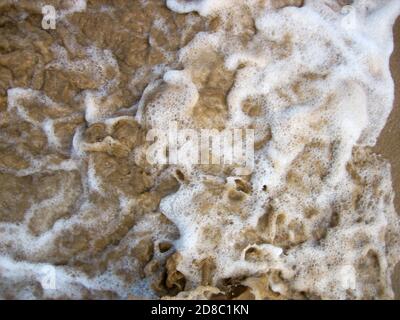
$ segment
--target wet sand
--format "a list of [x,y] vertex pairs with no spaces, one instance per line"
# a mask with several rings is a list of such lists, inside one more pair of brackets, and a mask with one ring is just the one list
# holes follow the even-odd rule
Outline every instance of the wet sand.
[[386,125],[381,134],[375,149],[375,151],[381,154],[390,161],[392,169],[392,175],[393,187],[396,193],[395,198],[396,213],[400,213],[400,146],[399,142],[400,132],[400,57],[400,18],[398,18],[394,27],[394,34],[395,48],[390,61],[392,74],[394,79],[396,88],[395,93],[395,100],[393,109]]
[[[397,214],[400,214],[400,147],[399,143],[400,129],[400,52],[400,18],[399,16],[394,27],[394,37],[395,47],[390,61],[392,74],[395,82],[395,100],[393,109],[386,125],[381,134],[375,149],[375,151],[381,154],[390,161],[391,165],[393,189],[395,190],[395,198],[394,202]],[[395,298],[400,301],[400,264],[398,264],[395,269],[395,273],[393,279],[392,279],[395,292]]]

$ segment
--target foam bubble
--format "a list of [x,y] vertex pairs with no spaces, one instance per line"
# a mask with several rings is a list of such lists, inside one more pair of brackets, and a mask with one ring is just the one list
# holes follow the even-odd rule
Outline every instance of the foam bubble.
[[[76,43],[70,47],[84,55],[71,60],[65,49],[55,45],[52,50],[57,59],[46,66],[67,72],[90,75],[94,84],[86,85],[76,100],[86,122],[74,130],[70,159],[29,158],[29,168],[14,171],[17,186],[27,175],[38,181],[44,177],[60,174],[68,176],[61,181],[69,182],[36,200],[31,198],[21,223],[0,222],[0,270],[8,285],[31,279],[34,284],[17,293],[19,298],[33,298],[39,285],[45,298],[71,297],[80,298],[83,292],[111,291],[123,298],[131,293],[154,297],[151,287],[153,265],[146,259],[143,266],[132,256],[138,246],[141,254],[151,247],[154,260],[164,266],[171,251],[176,251],[176,273],[185,277],[185,290],[196,292],[208,285],[224,287],[227,278],[247,286],[256,298],[316,298],[331,299],[393,297],[390,275],[399,258],[399,219],[394,209],[389,165],[370,152],[392,108],[394,89],[389,67],[389,58],[393,47],[391,29],[395,18],[400,12],[400,1],[357,1],[345,8],[337,1],[308,0],[302,7],[295,1],[257,1],[167,0],[168,8],[180,13],[197,12],[211,24],[220,23],[214,30],[199,32],[178,53],[174,65],[158,65],[138,103],[116,116],[113,92],[119,86],[118,77],[108,77],[109,69],[119,76],[119,66],[111,51],[92,47],[82,48]],[[178,129],[254,129],[256,142],[254,169],[244,168],[235,163],[225,167],[197,165],[184,161],[168,166],[147,167],[140,162],[133,165],[131,156],[143,157],[145,145],[135,147],[124,163],[103,150],[120,142],[113,128],[123,121],[137,121],[141,130],[166,129],[175,121]],[[39,91],[20,88],[8,89],[8,112],[43,131],[51,148],[60,151],[60,142],[55,133],[56,121],[70,119],[63,116],[56,120],[46,117],[38,120],[24,104],[24,100],[37,100],[46,108],[57,108],[57,104]],[[143,181],[174,176],[181,183],[160,200],[153,187],[140,186],[139,181],[126,180],[135,168],[144,176]],[[103,130],[98,142],[85,142],[85,129],[94,123]],[[78,268],[65,266],[65,259],[89,269],[94,264],[103,267],[90,277]],[[115,181],[144,189],[133,195],[112,187]],[[44,270],[56,276],[58,288],[53,292],[42,277]],[[86,10],[86,1],[75,1],[65,14]],[[145,71],[145,67],[133,73],[131,83],[134,88]],[[46,229],[31,223],[41,214],[48,223]],[[162,253],[157,247],[167,239],[174,248]],[[168,35],[163,19],[157,19],[153,25]],[[105,235],[110,243],[104,244],[98,234]],[[192,141],[187,146],[189,150],[195,147]],[[74,173],[79,172],[79,179],[74,180]],[[152,243],[144,249],[140,245]]]

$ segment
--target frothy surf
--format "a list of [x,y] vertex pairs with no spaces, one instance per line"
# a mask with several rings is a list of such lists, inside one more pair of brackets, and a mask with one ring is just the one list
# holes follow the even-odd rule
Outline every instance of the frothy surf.
[[[57,102],[42,88],[15,87],[8,89],[3,125],[24,123],[27,129],[42,137],[44,146],[35,151],[26,149],[23,133],[16,137],[10,130],[1,133],[1,140],[13,141],[16,147],[14,166],[1,159],[1,183],[8,185],[0,188],[3,203],[0,224],[0,296],[17,298],[156,297],[211,298],[216,295],[252,297],[259,299],[310,298],[337,299],[393,298],[391,276],[400,256],[400,221],[394,209],[389,163],[370,152],[393,106],[394,87],[389,68],[389,59],[393,49],[392,26],[400,11],[400,2],[396,0],[320,1],[248,0],[226,1],[200,0],[166,0],[167,10],[160,1],[137,1],[138,12],[154,5],[162,14],[147,26],[143,16],[125,17],[128,23],[143,21],[135,38],[138,42],[122,63],[120,54],[97,40],[85,47],[82,43],[78,20],[97,12],[113,15],[116,9],[101,5],[92,8],[81,1],[63,9],[65,28],[71,30],[63,45],[51,44],[52,60],[46,63],[46,68],[85,76],[72,85],[80,89],[72,96]],[[234,165],[205,165],[189,164],[151,165],[145,161],[146,131],[156,128],[164,129],[174,122],[181,129],[253,129],[255,136],[254,166],[250,172]],[[140,53],[147,49],[147,60],[128,72],[124,71]],[[149,38],[154,47],[140,49],[140,37]],[[141,93],[136,99],[124,100],[124,90]],[[163,58],[159,61],[151,55],[156,48]],[[120,92],[120,84],[131,83]],[[34,193],[25,191],[39,186]],[[42,106],[39,114],[34,104]]]

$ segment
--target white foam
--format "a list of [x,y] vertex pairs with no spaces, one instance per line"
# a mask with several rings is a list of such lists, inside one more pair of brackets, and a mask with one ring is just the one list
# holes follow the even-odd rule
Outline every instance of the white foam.
[[[193,261],[198,261],[210,255],[216,260],[217,269],[214,281],[233,276],[271,270],[273,264],[260,264],[239,260],[233,244],[240,241],[240,234],[249,225],[254,225],[262,214],[268,197],[275,198],[275,206],[284,212],[288,221],[302,221],[307,235],[313,227],[304,218],[299,208],[306,207],[309,199],[293,190],[288,195],[278,195],[285,188],[287,175],[297,157],[301,154],[306,146],[314,141],[321,141],[328,144],[339,141],[334,157],[330,163],[331,171],[323,185],[304,175],[305,183],[321,189],[310,195],[316,198],[309,203],[329,209],[329,203],[337,201],[348,194],[346,164],[351,161],[353,147],[357,145],[374,145],[392,107],[393,99],[393,84],[388,67],[388,61],[392,48],[391,28],[395,17],[400,13],[399,2],[391,1],[377,6],[372,14],[365,9],[369,4],[356,1],[353,7],[342,9],[335,4],[332,8],[317,1],[310,1],[302,8],[291,7],[276,11],[272,10],[259,11],[253,14],[258,33],[252,39],[247,47],[234,49],[223,46],[230,43],[230,33],[199,34],[186,48],[181,50],[180,59],[187,68],[208,50],[224,54],[226,65],[233,70],[241,63],[246,64],[237,73],[235,83],[229,94],[228,101],[230,117],[225,126],[234,128],[257,123],[259,130],[266,130],[265,123],[270,127],[272,139],[264,148],[256,152],[256,165],[251,182],[254,191],[245,202],[248,209],[238,210],[246,213],[239,217],[226,197],[212,198],[200,182],[183,185],[178,192],[163,199],[160,208],[179,228],[181,237],[175,246],[183,258],[179,268],[194,284],[198,283],[200,275],[193,271]],[[344,297],[347,289],[354,290],[355,295],[361,294],[356,285],[354,264],[361,257],[355,253],[344,262],[349,266],[338,270],[324,266],[318,276],[305,276],[301,289],[315,291],[321,296]],[[168,1],[168,7],[179,12],[196,11],[203,15],[220,14],[225,22],[246,0],[231,6],[224,2],[201,1],[191,2]],[[251,118],[242,112],[242,103],[246,98],[261,96],[264,115],[258,119]],[[220,238],[216,242],[204,240],[202,234],[211,224]],[[335,257],[336,239],[329,248],[321,249],[321,260]],[[298,264],[306,263],[307,255],[295,246],[289,254],[295,256]],[[163,127],[168,116],[152,114],[152,127]],[[337,273],[341,275],[341,287],[331,294],[327,291]],[[285,48],[287,56],[281,57],[278,49],[273,47],[273,43],[283,43],[289,40],[290,46]],[[200,181],[207,174],[195,168],[190,174],[195,177],[193,181]],[[303,246],[312,255],[316,254],[312,241]],[[285,261],[292,258],[276,257],[283,269],[288,268]],[[184,110],[178,112],[180,121],[186,122]],[[279,96],[279,90],[285,92],[291,102]],[[159,105],[171,105],[167,99],[159,99]],[[213,203],[203,212],[200,205],[202,203]],[[301,86],[301,93],[296,93],[291,85]],[[318,123],[327,123],[317,130],[312,126]],[[289,231],[289,240],[294,241],[296,234]],[[267,194],[260,192],[262,186],[266,186]],[[394,209],[390,204],[385,212],[390,212]],[[322,156],[313,153],[314,161]],[[376,222],[375,229],[385,227]],[[224,226],[223,232],[218,232],[218,226]],[[232,178],[228,177],[227,189]]]
[[[221,57],[225,67],[234,74],[234,82],[227,98],[228,116],[223,125],[228,129],[254,127],[257,140],[270,133],[270,139],[255,151],[255,164],[251,176],[246,177],[235,163],[230,171],[211,173],[203,166],[193,166],[184,161],[170,167],[168,172],[181,171],[185,178],[178,191],[162,198],[159,210],[179,229],[180,237],[174,243],[174,249],[182,256],[177,268],[186,278],[188,291],[201,285],[201,272],[197,263],[211,257],[216,265],[211,280],[213,286],[230,277],[251,277],[278,272],[281,278],[270,278],[268,285],[273,291],[290,298],[292,293],[305,293],[327,299],[362,298],[369,289],[359,276],[359,265],[369,252],[373,252],[380,263],[379,283],[383,286],[382,297],[392,297],[390,273],[399,258],[399,219],[394,210],[389,166],[368,155],[361,157],[363,161],[353,163],[355,149],[374,145],[392,107],[394,89],[389,67],[389,58],[393,48],[391,29],[395,18],[400,12],[400,1],[355,1],[351,7],[342,8],[335,0],[308,0],[303,8],[291,7],[275,10],[268,0],[264,7],[256,0],[219,1],[205,0],[192,1],[167,0],[168,8],[181,13],[195,11],[204,16],[221,18],[222,26],[215,32],[200,32],[179,52],[177,64],[183,66],[183,71],[159,65],[139,102],[129,110],[137,110],[135,119],[144,128],[166,129],[175,120],[180,129],[196,128],[193,111],[204,89],[196,82],[196,75],[206,70],[198,70],[216,57]],[[11,255],[0,257],[1,276],[18,281],[30,276],[43,285],[40,277],[42,268],[52,267],[48,264],[14,261],[12,257],[22,256],[35,262],[48,258],[59,235],[80,226],[107,234],[116,229],[120,219],[133,213],[140,202],[121,195],[118,203],[101,210],[88,198],[91,191],[106,197],[105,179],[98,177],[83,138],[84,126],[75,130],[71,159],[48,167],[39,159],[32,159],[30,168],[19,172],[20,176],[51,170],[81,170],[84,182],[82,199],[77,210],[70,218],[58,219],[49,230],[37,236],[32,235],[26,224],[0,223],[2,238],[0,252]],[[113,117],[107,99],[118,81],[105,79],[106,68],[111,67],[118,73],[118,65],[111,52],[93,47],[85,49],[86,58],[69,62],[66,50],[55,46],[56,61],[47,66],[77,72],[89,72],[102,85],[96,90],[86,90],[81,94],[86,121],[89,125],[96,122],[105,123],[109,134],[115,122],[131,117]],[[132,292],[150,296],[148,279],[126,286],[114,273],[120,266],[135,271],[135,260],[124,257],[101,274],[91,278],[68,267],[54,267],[61,289],[55,293],[45,289],[45,297],[56,297],[60,292],[72,297],[79,297],[79,285],[89,289],[112,290],[122,297]],[[8,111],[44,130],[51,146],[57,148],[59,144],[53,128],[53,120],[36,121],[24,108],[21,99],[40,99],[47,108],[55,103],[39,92],[28,89],[14,88],[8,90]],[[132,249],[146,234],[157,244],[165,239],[158,212],[151,212],[138,222],[121,242]],[[52,197],[30,207],[25,218],[29,220],[38,210],[61,206],[66,189],[62,189]],[[260,115],[252,116],[242,109],[246,99],[253,99],[260,109]],[[85,10],[85,1],[76,1],[71,13]],[[350,164],[365,184],[351,177]],[[139,80],[142,70],[132,77],[132,87]],[[385,242],[384,235],[389,230],[394,240]],[[153,24],[167,33],[160,19]],[[134,152],[143,157],[144,149],[137,148]],[[259,225],[260,219],[268,219],[266,226]],[[24,290],[25,297],[33,297],[33,293]],[[107,137],[105,143],[113,143],[115,138]],[[339,214],[337,226],[333,218],[335,214]],[[155,165],[152,172],[159,172]],[[250,286],[250,279],[243,283]]]
[[216,12],[223,9],[232,4],[232,1],[226,0],[212,1],[214,0],[197,1],[173,0],[167,0],[167,5],[170,9],[180,13],[186,13],[196,11],[201,15],[205,16]]

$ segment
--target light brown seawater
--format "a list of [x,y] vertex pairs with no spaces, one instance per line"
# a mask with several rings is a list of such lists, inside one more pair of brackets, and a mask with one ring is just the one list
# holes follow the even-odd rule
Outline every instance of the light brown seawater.
[[[382,220],[395,221],[391,204],[393,196],[385,158],[391,163],[396,209],[400,213],[400,149],[398,145],[400,112],[400,20],[395,27],[396,48],[391,60],[391,68],[397,88],[395,106],[374,150],[383,156],[378,158],[369,147],[356,146],[343,169],[349,182],[344,192],[321,206],[316,205],[316,195],[324,195],[325,183],[337,168],[333,164],[340,151],[340,141],[310,138],[299,129],[296,121],[286,127],[295,144],[303,146],[293,159],[283,179],[285,186],[272,192],[267,187],[269,180],[258,191],[252,173],[236,177],[233,166],[203,166],[198,169],[207,179],[197,181],[184,169],[166,165],[150,165],[142,153],[150,145],[145,136],[152,125],[173,119],[195,128],[225,129],[232,117],[227,98],[234,88],[241,87],[237,78],[250,63],[251,57],[268,50],[269,56],[284,65],[301,46],[301,41],[289,33],[278,40],[257,31],[253,15],[268,2],[257,0],[254,8],[245,7],[228,21],[216,16],[203,17],[196,13],[179,14],[167,8],[164,0],[88,0],[85,11],[70,12],[73,1],[51,0],[45,2],[64,15],[54,30],[43,30],[41,4],[28,0],[0,0],[0,298],[65,298],[88,299],[141,297],[150,298],[170,297],[235,299],[392,298],[388,273],[391,269],[399,242],[397,224],[386,226]],[[244,98],[240,109],[251,121],[245,127],[257,130],[255,149],[261,152],[281,136],[264,118],[275,111],[271,106],[285,110],[314,101],[331,69],[344,61],[333,44],[314,37],[332,55],[320,73],[304,70],[267,96],[255,94]],[[315,132],[329,131],[329,117],[340,100],[332,93],[306,119]],[[193,53],[183,57],[179,54],[201,32],[227,34],[226,42],[212,46],[195,44]],[[193,249],[195,259],[177,248],[185,230],[194,225],[198,221],[198,247]],[[199,94],[188,117],[190,122],[179,119],[179,107],[187,102],[180,96],[192,84]],[[46,290],[41,281],[41,267],[55,267],[58,271],[57,290]],[[251,52],[237,67],[227,68],[224,54],[238,48]],[[162,79],[167,70],[185,70],[190,80],[181,87]],[[177,193],[188,193],[191,201],[172,201],[174,212],[162,211],[160,203]],[[271,2],[271,10],[304,6],[303,0],[276,0]],[[262,212],[253,225],[247,222],[256,203]],[[160,120],[165,100],[178,107]],[[229,258],[239,262],[238,272],[223,276],[230,265]],[[344,289],[330,290],[339,281],[331,275],[346,272],[342,278]],[[361,91],[358,83],[350,82],[344,85],[350,93]],[[332,11],[336,14],[348,1],[333,1]],[[189,222],[183,229],[176,217],[187,213]],[[372,73],[379,78],[380,66],[368,61]],[[394,279],[395,292],[399,294],[399,270]],[[319,291],[318,280],[329,288]],[[142,111],[141,122],[135,115]],[[386,243],[389,254],[382,249]]]

